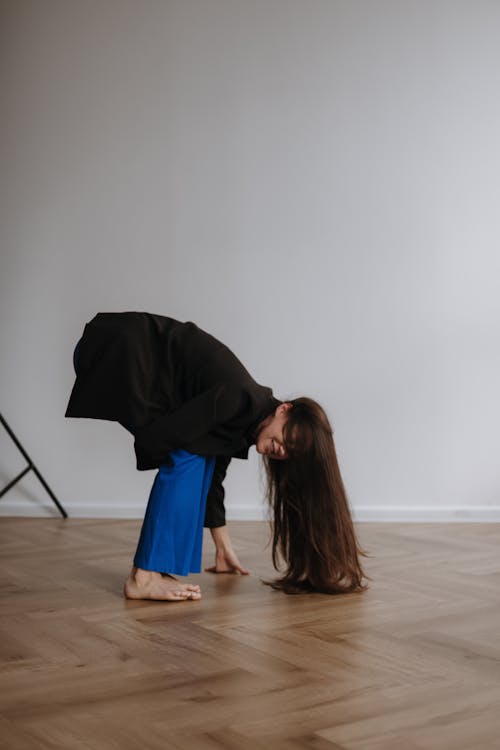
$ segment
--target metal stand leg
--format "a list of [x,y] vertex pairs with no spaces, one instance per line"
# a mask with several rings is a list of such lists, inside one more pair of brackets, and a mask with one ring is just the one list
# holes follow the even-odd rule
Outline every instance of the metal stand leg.
[[69,516],[54,494],[33,462],[3,417],[0,412],[0,421],[3,426],[21,453],[28,462],[28,466],[16,477],[0,491],[0,498],[21,479],[26,474],[32,469],[36,475],[64,518]]

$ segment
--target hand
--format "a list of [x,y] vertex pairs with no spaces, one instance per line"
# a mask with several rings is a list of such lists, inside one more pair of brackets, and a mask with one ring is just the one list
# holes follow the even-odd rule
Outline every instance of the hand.
[[236,554],[232,548],[225,548],[223,549],[217,549],[216,552],[215,565],[211,567],[205,568],[205,572],[222,573],[233,573],[231,574],[239,573],[243,575],[249,575],[250,571],[241,565]]

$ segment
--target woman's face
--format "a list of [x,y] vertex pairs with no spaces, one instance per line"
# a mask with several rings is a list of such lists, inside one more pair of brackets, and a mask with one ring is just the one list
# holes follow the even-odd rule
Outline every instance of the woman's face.
[[266,455],[271,459],[284,460],[288,458],[283,439],[283,429],[288,416],[288,410],[293,406],[288,403],[283,403],[277,407],[273,416],[264,421],[264,425],[260,430],[256,439],[256,449],[258,453]]

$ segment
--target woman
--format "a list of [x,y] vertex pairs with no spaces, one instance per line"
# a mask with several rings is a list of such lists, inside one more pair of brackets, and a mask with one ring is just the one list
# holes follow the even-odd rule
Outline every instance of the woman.
[[216,546],[215,565],[207,571],[248,574],[234,552],[225,522],[223,479],[232,457],[246,459],[253,443],[264,461],[268,483],[268,500],[274,511],[273,562],[276,569],[280,553],[288,568],[279,580],[264,582],[289,594],[310,591],[341,593],[365,590],[358,554],[365,554],[358,546],[335,452],[332,431],[325,413],[318,403],[305,397],[284,402],[274,397],[271,388],[258,384],[228,347],[195,324],[145,312],[98,313],[86,326],[73,354],[76,377],[65,416],[115,420],[132,433],[138,470],[158,468],[149,499],[132,568],[123,588],[126,598],[176,600],[201,598],[200,586],[180,583],[172,576],[200,572],[203,528],[209,527]]

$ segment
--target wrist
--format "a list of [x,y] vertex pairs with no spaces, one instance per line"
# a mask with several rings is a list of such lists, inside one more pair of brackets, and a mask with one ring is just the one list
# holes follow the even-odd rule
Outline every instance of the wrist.
[[232,546],[228,530],[226,525],[218,527],[212,528],[210,530],[217,550],[222,550],[231,549]]

